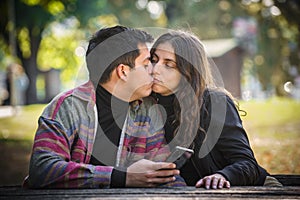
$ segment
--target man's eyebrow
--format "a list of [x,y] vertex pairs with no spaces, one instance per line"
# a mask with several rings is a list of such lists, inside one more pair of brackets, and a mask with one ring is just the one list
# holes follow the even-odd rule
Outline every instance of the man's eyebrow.
[[142,61],[148,61],[152,58],[149,56],[147,57]]

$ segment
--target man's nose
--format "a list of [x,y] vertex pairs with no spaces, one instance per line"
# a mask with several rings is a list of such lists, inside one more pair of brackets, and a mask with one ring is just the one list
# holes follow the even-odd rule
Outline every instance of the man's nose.
[[151,74],[153,73],[153,66],[151,62],[150,62],[147,69],[148,69],[148,73]]

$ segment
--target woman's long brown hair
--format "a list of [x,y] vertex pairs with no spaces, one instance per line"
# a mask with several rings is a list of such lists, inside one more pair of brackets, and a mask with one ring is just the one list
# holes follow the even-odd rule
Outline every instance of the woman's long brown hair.
[[154,44],[151,50],[151,54],[152,56],[159,44],[164,43],[170,43],[174,49],[176,59],[177,67],[182,76],[181,79],[174,103],[174,109],[176,118],[173,124],[176,128],[174,134],[178,144],[189,148],[199,129],[203,130],[200,126],[200,109],[202,105],[204,90],[208,87],[215,87],[210,68],[208,58],[203,45],[197,37],[191,33],[180,31],[172,31],[159,37]]

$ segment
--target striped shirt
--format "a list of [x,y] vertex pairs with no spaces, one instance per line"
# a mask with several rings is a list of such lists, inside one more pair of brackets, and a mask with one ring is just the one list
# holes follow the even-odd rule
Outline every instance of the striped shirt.
[[[112,166],[97,166],[89,164],[95,140],[98,125],[97,112],[95,101],[95,91],[91,81],[84,84],[67,92],[60,94],[49,103],[43,112],[39,119],[39,125],[35,135],[29,169],[29,174],[25,179],[23,186],[33,188],[106,188],[110,186],[112,172],[114,167]],[[134,162],[144,158],[155,161],[164,161],[170,152],[165,144],[163,125],[163,121],[157,109],[153,108],[153,103],[150,97],[131,104],[128,114],[128,118],[123,143],[120,154],[119,166],[123,167],[127,167]],[[166,185],[170,186],[184,185],[179,177],[178,181]]]

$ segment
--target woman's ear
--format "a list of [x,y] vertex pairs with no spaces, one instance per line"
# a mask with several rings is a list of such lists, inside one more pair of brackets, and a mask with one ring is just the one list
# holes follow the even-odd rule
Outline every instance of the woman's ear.
[[127,81],[127,76],[129,66],[128,68],[128,66],[123,64],[119,64],[116,69],[118,77],[124,81]]

